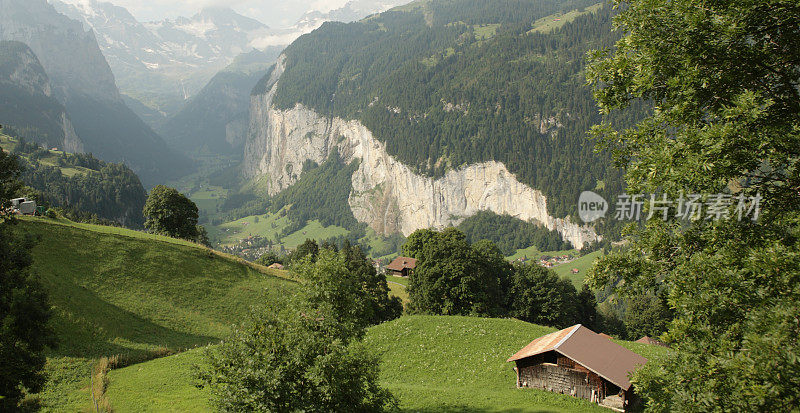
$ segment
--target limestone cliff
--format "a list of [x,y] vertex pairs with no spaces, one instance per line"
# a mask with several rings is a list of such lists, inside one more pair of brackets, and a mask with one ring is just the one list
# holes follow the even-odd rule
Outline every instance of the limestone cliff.
[[285,111],[276,110],[271,103],[284,67],[284,60],[280,59],[266,86],[266,93],[252,96],[250,127],[245,153],[244,170],[246,177],[262,179],[270,196],[296,183],[305,160],[323,163],[335,147],[347,162],[360,159],[359,166],[352,178],[353,188],[348,201],[356,219],[367,224],[380,233],[401,232],[406,235],[420,228],[440,228],[457,223],[481,210],[489,210],[499,214],[507,214],[526,221],[534,221],[560,233],[564,239],[579,247],[598,238],[592,228],[574,223],[568,218],[564,219],[552,217],[547,212],[546,197],[539,191],[520,182],[500,162],[486,162],[451,171],[439,179],[421,176],[388,154],[384,145],[360,122],[326,118],[301,105]]

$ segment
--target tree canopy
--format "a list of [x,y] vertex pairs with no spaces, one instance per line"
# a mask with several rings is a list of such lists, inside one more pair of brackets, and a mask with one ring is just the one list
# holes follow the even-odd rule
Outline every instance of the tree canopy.
[[195,241],[202,233],[198,227],[198,209],[194,202],[176,190],[159,184],[151,190],[143,209],[143,213],[146,219],[145,226],[151,232]]
[[569,280],[560,278],[555,272],[535,264],[511,264],[505,259],[502,251],[490,240],[482,240],[470,245],[463,233],[454,227],[439,232],[427,229],[416,231],[410,235],[403,249],[405,254],[418,260],[416,268],[409,278],[409,311],[430,314],[511,317],[534,323],[552,326],[563,327],[581,323],[599,331],[607,330],[607,320],[598,313],[594,293],[585,288],[579,293]]
[[605,257],[589,276],[594,287],[611,287],[622,297],[664,294],[674,317],[664,338],[676,349],[662,363],[652,363],[637,373],[634,383],[652,411],[787,411],[800,404],[800,322],[800,190],[800,75],[800,3],[785,0],[751,1],[630,0],[616,2],[620,12],[614,23],[624,35],[614,50],[595,52],[587,74],[602,112],[610,113],[642,100],[651,101],[656,110],[634,128],[621,130],[605,124],[595,128],[594,134],[625,168],[629,192],[664,193],[676,199],[681,194],[717,194],[760,200],[760,216],[739,218],[735,202],[719,220],[676,220],[676,204],[667,220],[652,218],[645,226],[631,229],[629,247]]
[[47,297],[35,274],[30,271],[32,260],[29,250],[33,245],[32,240],[23,236],[15,231],[14,226],[16,222],[11,216],[6,215],[9,200],[22,185],[17,179],[20,174],[19,166],[16,157],[8,155],[0,148],[0,373],[0,411],[17,411],[17,404],[26,392],[37,392],[43,387],[46,378],[43,371],[46,360],[45,348],[55,346],[55,335],[49,323],[51,313]]
[[[198,373],[202,383],[211,387],[212,401],[219,409],[227,411],[379,412],[397,407],[393,396],[378,384],[379,358],[369,353],[361,343],[366,328],[376,320],[375,307],[388,299],[388,289],[383,289],[381,300],[376,301],[374,279],[366,271],[350,268],[361,257],[351,249],[343,253],[331,248],[322,248],[317,256],[308,255],[293,269],[303,281],[300,294],[281,302],[253,312],[250,323],[236,330],[229,339],[207,354],[207,365]],[[387,285],[384,277],[381,285]]]

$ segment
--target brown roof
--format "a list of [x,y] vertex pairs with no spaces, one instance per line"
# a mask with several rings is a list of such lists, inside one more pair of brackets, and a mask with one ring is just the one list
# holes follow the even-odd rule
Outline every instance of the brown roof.
[[394,259],[386,268],[390,270],[397,271],[401,271],[406,268],[413,270],[417,264],[417,259],[406,257],[401,256]]
[[632,386],[627,376],[638,367],[646,363],[648,360],[579,324],[541,337],[533,341],[508,359],[509,362],[515,361],[551,351],[555,351],[571,359],[607,380],[626,391]]
[[651,338],[649,336],[644,336],[635,342],[640,343],[652,345],[657,345],[665,347],[669,347],[667,344],[659,340]]

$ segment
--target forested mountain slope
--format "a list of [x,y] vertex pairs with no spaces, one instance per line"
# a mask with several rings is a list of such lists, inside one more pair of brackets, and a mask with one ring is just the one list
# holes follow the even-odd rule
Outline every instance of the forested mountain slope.
[[[534,223],[559,235],[576,247],[598,240],[597,231],[605,233],[607,228],[579,225],[576,202],[581,191],[593,190],[607,196],[619,193],[623,182],[608,153],[596,153],[594,143],[587,139],[587,131],[601,120],[584,76],[586,52],[612,46],[618,35],[611,31],[612,9],[590,0],[555,1],[501,0],[490,2],[471,0],[418,1],[351,24],[330,23],[290,44],[272,71],[253,90],[249,133],[243,166],[245,176],[257,181],[273,196],[298,183],[307,163],[323,164],[336,152],[345,166],[357,161],[348,202],[356,220],[383,234],[401,232],[407,235],[415,229],[455,225],[483,210]],[[627,123],[635,112],[628,112],[611,121]]]
[[[549,211],[558,217],[573,213],[579,192],[604,185],[619,185],[619,172],[611,168],[606,154],[594,154],[594,144],[585,139],[587,130],[601,119],[582,73],[587,50],[612,46],[617,37],[611,30],[611,8],[588,7],[597,2],[591,0],[553,1],[502,0],[498,1],[450,0],[442,1],[418,1],[354,24],[328,24],[295,42],[286,51],[286,64],[273,101],[278,109],[289,109],[300,103],[325,116],[359,120],[385,145],[389,154],[426,176],[441,177],[449,170],[477,162],[500,161],[524,183],[545,193]],[[546,22],[561,20],[560,13],[578,9],[579,18],[554,31],[547,31]]]
[[15,134],[15,130],[4,130],[0,134],[0,148],[18,157],[23,170],[20,178],[27,187],[24,196],[35,199],[40,206],[61,208],[63,213],[76,220],[102,222],[134,228],[142,228],[144,223],[143,209],[147,194],[137,175],[125,165],[104,162],[89,154],[79,153],[75,154],[45,149],[34,143],[26,142],[24,138],[8,136]]

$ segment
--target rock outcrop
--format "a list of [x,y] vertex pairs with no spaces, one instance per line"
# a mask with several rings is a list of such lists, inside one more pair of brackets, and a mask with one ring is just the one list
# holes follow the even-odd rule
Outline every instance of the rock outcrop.
[[270,196],[296,183],[305,160],[323,163],[335,148],[347,163],[358,160],[360,165],[352,177],[353,188],[348,201],[356,219],[367,224],[380,233],[391,233],[399,231],[406,235],[420,228],[441,228],[455,224],[480,211],[487,210],[539,223],[551,230],[556,230],[576,247],[599,238],[591,227],[578,225],[569,218],[554,218],[547,213],[547,200],[543,193],[520,182],[501,162],[479,163],[448,172],[444,177],[436,179],[419,175],[387,153],[385,145],[376,139],[368,129],[358,121],[323,117],[300,104],[289,110],[276,110],[271,103],[284,68],[285,59],[281,58],[266,85],[266,93],[252,96],[250,128],[245,154],[244,172],[247,177],[262,179]]
[[0,123],[14,128],[26,138],[37,143],[45,145],[49,148],[54,147],[63,148],[69,152],[83,151],[83,143],[75,131],[64,106],[53,95],[53,90],[49,78],[37,57],[28,46],[20,42],[0,41]]
[[[52,86],[52,96],[65,108],[74,130],[87,151],[106,161],[123,162],[129,165],[148,186],[187,171],[190,167],[189,160],[172,151],[160,137],[126,106],[117,88],[113,74],[99,47],[93,31],[86,31],[81,23],[59,13],[45,0],[0,0],[0,40],[14,41],[23,43],[32,50],[46,73]],[[64,139],[64,145],[74,145],[74,139]],[[38,122],[30,121],[30,125],[40,128]]]

